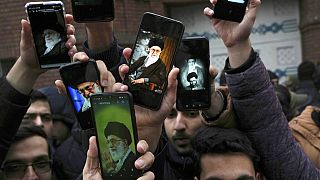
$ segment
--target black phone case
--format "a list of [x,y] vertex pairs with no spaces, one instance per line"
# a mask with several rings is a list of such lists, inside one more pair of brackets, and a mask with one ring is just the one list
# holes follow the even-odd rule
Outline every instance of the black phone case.
[[[118,180],[134,180],[142,175],[142,171],[138,170],[134,167],[134,162],[140,155],[137,151],[136,145],[138,141],[136,122],[133,103],[132,96],[129,92],[115,92],[111,93],[110,92],[106,93],[96,94],[91,97],[92,110],[91,110],[96,133],[97,137],[97,144],[98,148],[101,171],[103,179]],[[106,161],[107,154],[106,151],[109,145],[104,141],[108,141],[107,136],[112,136],[110,135],[123,138],[130,144],[129,148],[131,151],[125,159],[122,166],[118,172],[114,173],[109,169],[112,167],[107,164],[113,164]],[[112,145],[111,149],[115,149]],[[134,151],[132,151],[132,147],[134,147]],[[111,152],[109,158],[112,157]],[[128,122],[128,117],[130,119]]]
[[218,0],[214,8],[214,13],[212,17],[215,18],[220,19],[237,22],[239,23],[242,21],[245,14],[248,1],[249,0],[232,0],[234,1],[228,0]]
[[[80,125],[83,130],[90,129],[94,128],[90,109],[90,106],[87,110],[83,111],[81,106],[81,102],[84,100],[84,96],[77,95],[81,93],[76,92],[76,85],[81,82],[89,82],[87,81],[94,82],[100,82],[100,74],[96,63],[94,60],[90,60],[87,62],[76,62],[63,66],[59,69],[60,74],[66,88],[67,93],[70,100],[73,106],[74,111]],[[88,65],[89,63],[91,68],[93,69],[87,69]],[[97,92],[99,93],[103,92],[103,88],[101,85],[101,92]],[[83,102],[82,107],[85,103]]]
[[72,6],[72,10],[74,18],[75,21],[79,23],[94,22],[106,22],[113,21],[115,16],[114,0],[97,0],[93,1],[81,0],[71,0]]
[[209,41],[204,37],[189,37],[182,39],[175,61],[175,66],[180,69],[178,77],[178,82],[176,103],[176,107],[179,111],[196,110],[204,110],[209,108],[211,104],[211,91],[209,69],[210,64],[209,45]]
[[[162,16],[150,12],[146,12],[142,19],[132,54],[129,61],[129,73],[127,73],[123,83],[129,86],[129,91],[133,94],[134,103],[140,106],[154,110],[158,110],[160,106],[167,87],[167,77],[173,65],[174,57],[184,31],[184,26],[181,22]],[[146,59],[149,53],[148,50],[152,50],[151,44],[155,42],[159,44],[155,46],[160,47],[161,53],[158,60],[154,63],[146,67]],[[133,80],[141,79],[142,77],[146,82],[138,84],[132,84]],[[135,57],[139,51],[142,52],[139,56]]]
[[58,68],[63,65],[70,63],[71,59],[68,54],[68,49],[65,45],[67,38],[66,26],[64,16],[65,18],[64,6],[61,1],[50,1],[46,2],[31,2],[26,4],[25,7],[31,27],[39,64],[42,69]]

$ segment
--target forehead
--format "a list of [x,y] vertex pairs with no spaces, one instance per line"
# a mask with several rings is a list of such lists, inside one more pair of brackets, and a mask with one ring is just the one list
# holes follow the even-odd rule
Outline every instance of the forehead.
[[221,154],[209,153],[211,154],[206,154],[202,156],[200,160],[201,164],[201,179],[210,179],[210,177],[217,177],[221,179],[236,179],[244,175],[255,177],[255,172],[252,160],[246,155],[243,153],[227,153]]
[[43,157],[44,156],[49,157],[49,149],[48,144],[45,138],[41,137],[42,136],[34,135],[36,136],[29,137],[21,141],[19,141],[11,145],[8,152],[6,156],[6,161],[15,161],[32,162],[39,157]]
[[89,86],[95,83],[93,82],[85,82],[77,85],[78,87],[79,88]]
[[44,30],[44,33],[47,34],[53,34],[58,33],[56,31],[49,29]]
[[162,49],[158,46],[153,46],[149,49],[161,50]]
[[108,135],[107,138],[109,140],[121,140],[123,139],[119,137],[114,135]]
[[38,100],[32,103],[31,104],[27,111],[27,113],[39,112],[44,113],[49,113],[51,112],[49,102],[44,100]]

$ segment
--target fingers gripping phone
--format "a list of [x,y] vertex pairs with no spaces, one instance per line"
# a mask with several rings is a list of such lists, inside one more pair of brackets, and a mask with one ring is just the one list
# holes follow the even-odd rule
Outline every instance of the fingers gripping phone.
[[209,77],[210,77],[209,70],[210,63],[209,46],[209,41],[204,37],[191,37],[182,39],[175,61],[175,66],[180,69],[178,77],[178,85],[177,92],[176,105],[177,109],[181,111],[186,110],[194,110],[209,109],[211,102],[211,91]]
[[135,168],[134,163],[138,156],[136,145],[138,141],[137,138],[137,134],[135,116],[133,106],[132,98],[130,93],[120,92],[118,93],[106,93],[93,95],[91,98],[92,110],[97,138],[97,142],[101,169],[103,178],[115,180],[122,179],[137,179],[141,174],[141,172]]
[[112,21],[114,18],[114,0],[72,0],[72,10],[75,21],[80,23],[83,22],[107,21]]
[[44,69],[51,68],[57,68],[72,61],[68,54],[68,49],[65,45],[67,39],[67,35],[65,21],[65,17],[64,6],[61,1],[49,1],[47,2],[30,2],[25,5],[26,12],[32,29],[32,33],[35,45],[38,60],[40,67]]
[[212,17],[214,18],[227,20],[230,21],[238,22],[240,23],[242,21],[246,11],[247,3],[248,5],[248,0],[218,0],[214,8],[214,13]]
[[133,96],[134,102],[139,105],[154,110],[159,109],[167,86],[167,77],[173,65],[173,60],[184,31],[184,26],[181,22],[155,14],[147,12],[144,15],[142,19],[132,54],[129,60],[129,70],[124,80],[124,84],[128,85],[129,89]]
[[100,84],[100,76],[95,60],[90,60],[87,62],[76,62],[60,67],[60,74],[67,91],[68,96],[72,102],[78,121],[80,125],[83,130],[90,129],[94,127],[92,122],[91,109],[90,99],[92,95],[103,92],[103,88]]

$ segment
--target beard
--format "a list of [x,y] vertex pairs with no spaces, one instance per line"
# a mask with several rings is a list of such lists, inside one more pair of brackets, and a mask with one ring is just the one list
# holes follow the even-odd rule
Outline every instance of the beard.
[[55,38],[51,40],[46,40],[45,46],[47,47],[47,48],[44,53],[44,55],[48,53],[52,50],[55,45],[61,41],[61,38]]
[[115,163],[116,162],[117,162],[122,159],[125,155],[127,151],[127,148],[125,148],[124,144],[120,143],[122,144],[120,144],[114,149],[110,149],[109,148],[111,157]]
[[148,59],[146,63],[145,64],[146,68],[147,67],[155,63],[155,61],[156,63],[159,58],[159,56],[156,56],[148,55],[147,58]]

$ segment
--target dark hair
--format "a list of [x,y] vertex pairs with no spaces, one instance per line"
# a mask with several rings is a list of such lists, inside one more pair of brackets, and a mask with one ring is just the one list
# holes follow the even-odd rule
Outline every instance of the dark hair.
[[275,79],[277,79],[278,81],[279,78],[275,73],[270,70],[267,70],[267,71],[269,75],[270,80]]
[[164,47],[164,43],[162,39],[158,38],[151,38],[149,41],[148,47],[151,48],[153,46],[159,46],[161,49],[162,51]]
[[47,96],[43,94],[43,93],[39,91],[34,89],[31,93],[31,103],[33,103],[37,101],[45,101],[49,103]]
[[190,80],[193,76],[194,77],[197,79],[198,77],[197,73],[193,72],[192,72],[188,74],[187,77],[187,81],[191,82],[190,81]]
[[303,61],[298,67],[298,76],[299,80],[313,80],[313,76],[315,72],[316,68],[314,63],[310,61]]
[[[31,124],[26,124],[22,123],[19,128],[13,139],[13,142],[11,143],[16,143],[21,141],[27,138],[34,136],[38,136],[42,137],[47,140],[47,136],[43,129],[41,127]],[[50,146],[48,142],[47,141],[48,149],[48,154],[50,158],[51,153]]]
[[249,157],[252,161],[256,172],[260,171],[259,164],[260,159],[256,152],[252,147],[252,145],[248,138],[243,133],[238,130],[234,129],[227,129],[216,127],[211,127],[205,126],[200,128],[195,135],[191,141],[191,144],[196,154],[199,168],[200,166],[200,159],[204,154],[215,153],[220,154],[224,154],[230,152],[238,152],[243,153]]

